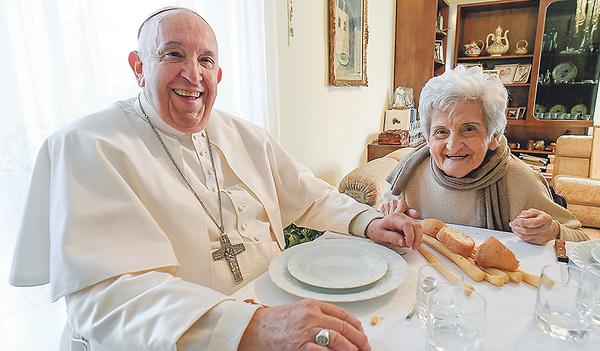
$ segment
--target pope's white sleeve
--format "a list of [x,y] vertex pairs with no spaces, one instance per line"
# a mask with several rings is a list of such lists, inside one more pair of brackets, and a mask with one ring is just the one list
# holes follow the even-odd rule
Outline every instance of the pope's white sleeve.
[[70,325],[82,336],[89,340],[92,344],[97,343],[108,349],[125,350],[236,350],[242,335],[258,306],[230,299],[225,295],[206,287],[186,282],[165,272],[150,271],[138,274],[127,274],[117,277],[111,278],[66,296],[68,319]]

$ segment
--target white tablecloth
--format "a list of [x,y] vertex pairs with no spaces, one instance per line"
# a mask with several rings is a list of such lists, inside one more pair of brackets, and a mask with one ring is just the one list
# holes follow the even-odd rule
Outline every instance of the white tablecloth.
[[[600,327],[592,325],[590,332],[582,342],[562,341],[551,337],[536,328],[533,313],[537,290],[524,282],[520,284],[508,283],[499,289],[487,282],[473,282],[465,273],[465,281],[474,286],[476,291],[485,297],[487,304],[486,350],[555,350],[559,351],[574,350],[600,350]],[[362,323],[373,350],[426,350],[426,326],[415,316],[407,322],[405,317],[416,295],[417,269],[428,262],[418,252],[410,250],[403,257],[408,262],[408,273],[405,279],[397,289],[383,296],[369,300],[349,303],[334,303],[355,315]],[[520,269],[526,272],[539,275],[543,266],[557,262],[552,241],[542,246],[531,245],[520,240],[512,233],[470,227],[451,225],[469,235],[479,244],[489,236],[493,235],[513,251],[520,262]],[[262,304],[273,306],[295,302],[301,299],[282,290],[272,282],[267,272],[237,292],[232,296],[241,299],[251,298]],[[431,250],[443,263],[454,264],[432,248]],[[374,315],[380,319],[374,327],[370,323]],[[325,237],[336,237],[338,234],[326,233]]]

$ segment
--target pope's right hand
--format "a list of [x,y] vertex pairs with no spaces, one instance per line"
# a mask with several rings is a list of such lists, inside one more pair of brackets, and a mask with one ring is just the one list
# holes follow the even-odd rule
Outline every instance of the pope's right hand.
[[[337,350],[341,351],[372,350],[359,320],[345,310],[337,306],[312,299],[305,299],[298,302],[282,306],[261,308],[256,311],[241,339],[238,350],[304,350],[308,351],[317,350]],[[315,340],[316,335],[323,329],[329,329],[329,344],[325,346],[318,345]]]

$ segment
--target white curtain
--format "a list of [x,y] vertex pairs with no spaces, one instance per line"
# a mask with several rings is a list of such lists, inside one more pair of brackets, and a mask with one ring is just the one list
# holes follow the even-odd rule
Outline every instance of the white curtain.
[[49,134],[74,119],[106,107],[114,101],[134,96],[140,91],[127,60],[128,52],[137,49],[137,28],[151,12],[164,6],[175,5],[191,8],[206,18],[215,31],[219,44],[219,57],[223,75],[215,107],[267,128],[274,136],[278,138],[277,54],[274,0],[124,0],[0,0],[0,350],[56,350],[66,315],[64,301],[50,304],[47,287],[17,288],[8,285],[12,253],[32,169],[40,145]]

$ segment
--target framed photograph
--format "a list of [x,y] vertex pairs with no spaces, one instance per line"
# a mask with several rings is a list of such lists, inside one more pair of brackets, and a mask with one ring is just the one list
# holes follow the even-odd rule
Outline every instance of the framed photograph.
[[497,70],[483,70],[483,72],[489,74],[493,74],[497,76],[499,79],[500,75],[500,72]]
[[335,86],[367,86],[366,64],[367,62],[366,53],[368,38],[367,13],[367,0],[329,0],[329,84]]
[[524,120],[525,118],[526,107],[519,107],[518,110],[518,119]]
[[518,119],[519,113],[519,107],[511,107],[507,108],[507,116],[506,114],[507,119]]
[[515,75],[513,79],[513,83],[527,83],[529,80],[532,64],[518,64],[515,70]]
[[435,47],[434,60],[435,60],[442,63],[444,62],[443,51],[443,41],[441,40],[435,40]]
[[506,64],[504,65],[496,65],[494,66],[494,70],[498,70],[499,72],[499,76],[502,82],[505,83],[513,83],[513,80],[515,76],[515,72],[518,65],[519,64]]

